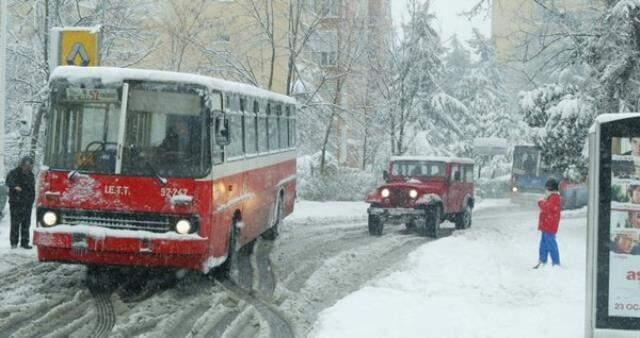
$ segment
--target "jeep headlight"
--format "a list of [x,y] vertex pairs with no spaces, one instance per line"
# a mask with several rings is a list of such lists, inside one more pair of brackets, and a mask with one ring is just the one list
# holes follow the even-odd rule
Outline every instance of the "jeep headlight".
[[390,192],[389,189],[385,188],[383,189],[382,189],[380,193],[383,198],[388,198],[390,196]]
[[514,186],[512,189],[512,192],[517,193],[518,192],[518,188]]
[[415,199],[418,197],[418,191],[415,189],[411,189],[409,192],[409,194],[410,198]]
[[175,229],[177,233],[185,235],[190,233],[192,229],[192,225],[190,221],[185,219],[180,219],[176,224]]
[[42,216],[41,223],[42,221],[43,226],[47,227],[51,227],[56,225],[58,222],[58,217],[56,213],[52,211],[46,211]]

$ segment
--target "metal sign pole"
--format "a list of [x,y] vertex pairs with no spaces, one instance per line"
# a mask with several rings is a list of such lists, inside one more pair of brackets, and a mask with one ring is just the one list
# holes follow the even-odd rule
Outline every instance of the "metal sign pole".
[[6,101],[6,61],[7,39],[7,27],[8,29],[7,21],[8,17],[7,8],[7,1],[0,1],[0,77],[0,181],[4,181],[5,169],[4,158],[5,160],[5,123]]

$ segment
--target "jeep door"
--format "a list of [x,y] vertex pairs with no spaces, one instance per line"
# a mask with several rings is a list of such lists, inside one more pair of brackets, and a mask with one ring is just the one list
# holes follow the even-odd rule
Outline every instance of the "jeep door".
[[449,187],[447,205],[447,213],[456,213],[461,211],[462,201],[465,195],[465,185],[462,167],[460,164],[455,163],[451,165],[451,173],[449,181]]

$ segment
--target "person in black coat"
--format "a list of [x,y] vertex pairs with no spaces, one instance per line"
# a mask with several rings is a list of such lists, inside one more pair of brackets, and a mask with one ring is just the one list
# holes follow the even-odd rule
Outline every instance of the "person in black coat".
[[23,157],[18,167],[10,171],[6,179],[6,185],[9,190],[9,197],[11,224],[10,240],[12,248],[16,248],[19,240],[22,248],[29,249],[33,248],[29,244],[31,216],[32,209],[35,198],[35,178],[33,172],[33,160],[29,157]]

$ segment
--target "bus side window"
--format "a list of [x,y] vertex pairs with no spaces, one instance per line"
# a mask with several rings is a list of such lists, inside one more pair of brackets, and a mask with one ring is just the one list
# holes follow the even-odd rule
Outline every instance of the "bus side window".
[[278,150],[278,137],[277,130],[278,126],[276,106],[270,103],[269,103],[267,107],[268,123],[267,121],[268,127],[268,142],[270,151],[274,151]]
[[243,155],[243,137],[242,114],[240,110],[239,97],[234,95],[229,97],[227,113],[227,118],[229,121],[229,128],[231,143],[226,148],[226,155],[227,159],[232,159],[240,157]]
[[[288,116],[283,112],[282,107],[280,104],[278,107],[279,130],[279,143],[280,149],[287,149],[288,147],[288,137],[287,128]],[[288,107],[285,108],[288,110]]]
[[255,110],[256,105],[255,101],[246,101],[244,107],[244,123],[245,127],[244,131],[245,143],[245,155],[255,155],[257,152],[257,136],[256,132],[257,122],[257,116]]
[[[212,123],[210,130],[211,146],[211,153],[213,166],[214,165],[222,164],[224,161],[224,147],[217,144],[215,140],[216,130],[216,123]],[[222,94],[214,92],[210,94],[209,100],[211,101],[211,108],[213,111],[222,110]],[[216,117],[217,116],[213,116],[214,122]]]
[[265,101],[261,101],[259,105],[260,108],[258,112],[258,149],[259,153],[264,153],[268,152],[267,124],[267,120],[265,112],[266,112],[266,106],[264,102]]
[[290,124],[289,131],[289,141],[290,139],[289,146],[293,149],[296,145],[297,138],[296,121],[296,107],[293,105],[290,106],[291,112]]

